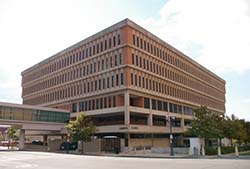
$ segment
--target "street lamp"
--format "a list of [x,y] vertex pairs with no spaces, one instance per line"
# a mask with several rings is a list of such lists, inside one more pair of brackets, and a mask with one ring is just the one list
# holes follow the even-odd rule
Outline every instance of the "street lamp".
[[172,120],[176,119],[175,118],[174,116],[166,116],[166,121],[170,122],[169,123],[170,133],[170,156],[174,156],[173,147],[173,141],[172,126]]

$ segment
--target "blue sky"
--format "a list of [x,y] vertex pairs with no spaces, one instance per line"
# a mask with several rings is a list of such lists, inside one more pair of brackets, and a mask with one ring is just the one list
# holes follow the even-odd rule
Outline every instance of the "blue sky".
[[250,1],[246,0],[190,0],[188,1],[180,0],[104,0],[106,1],[96,0],[87,1],[81,0],[42,0],[38,1],[28,0],[0,0],[0,97],[0,101],[21,103],[21,71],[75,43],[125,18],[129,18],[180,50],[226,80],[226,98],[227,102],[226,104],[227,114],[236,114],[236,116],[250,120],[250,30]]

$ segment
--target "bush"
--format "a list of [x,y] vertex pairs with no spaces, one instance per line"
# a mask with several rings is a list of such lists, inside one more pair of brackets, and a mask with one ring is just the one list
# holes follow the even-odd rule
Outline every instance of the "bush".
[[215,147],[205,147],[205,155],[217,155],[217,148]]
[[[217,155],[218,153],[218,147],[205,147],[205,154],[208,155]],[[235,147],[233,146],[229,146],[231,147],[221,147],[221,154],[228,154],[236,152],[235,151]],[[246,151],[250,150],[250,146],[241,146],[238,148],[239,152]]]
[[240,146],[239,148],[239,152],[246,151],[250,150],[250,146]]
[[235,147],[221,147],[221,154],[225,154],[234,153],[235,151]]

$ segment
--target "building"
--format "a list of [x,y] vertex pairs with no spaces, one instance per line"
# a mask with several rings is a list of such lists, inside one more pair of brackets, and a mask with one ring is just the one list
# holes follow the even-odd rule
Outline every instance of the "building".
[[125,139],[125,147],[156,147],[167,146],[169,143],[169,127],[166,127],[167,117],[174,116],[173,125],[173,130],[176,138],[182,135],[182,134],[189,125],[192,118],[192,108],[202,105],[206,105],[210,110],[220,113],[225,113],[225,81],[184,54],[149,32],[135,23],[128,19],[126,19],[46,59],[22,72],[22,92],[23,104],[36,105],[69,110],[73,112],[71,115],[73,119],[78,112],[84,111],[88,115],[92,116],[97,127],[97,137],[110,136],[118,136]]
[[[70,116],[69,111],[65,110],[58,109],[45,107],[26,105],[16,104],[10,103],[0,102],[0,137],[1,135],[1,126],[13,126],[15,129],[19,130],[19,138],[20,140],[19,149],[24,149],[25,136],[43,136],[44,142],[48,142],[47,141],[48,136],[65,136],[65,125],[69,122]],[[3,138],[6,139],[6,136]]]

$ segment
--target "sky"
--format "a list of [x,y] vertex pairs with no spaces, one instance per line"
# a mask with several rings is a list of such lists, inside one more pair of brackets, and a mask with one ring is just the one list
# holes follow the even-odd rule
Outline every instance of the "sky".
[[210,70],[218,75],[226,81],[226,112],[228,115],[233,114],[240,118],[250,119],[250,0],[145,0],[53,0],[0,0],[0,101],[18,103],[22,103],[21,92],[21,72],[27,68],[80,41],[126,18],[129,18],[198,62]]

